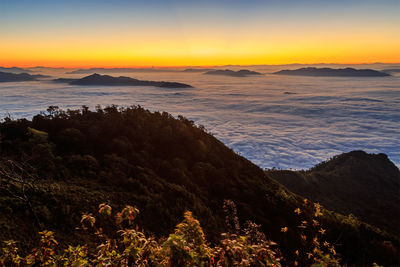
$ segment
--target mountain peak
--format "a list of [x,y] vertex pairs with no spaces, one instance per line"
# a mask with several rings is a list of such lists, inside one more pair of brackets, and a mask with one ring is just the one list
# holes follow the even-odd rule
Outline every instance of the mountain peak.
[[382,77],[391,76],[390,74],[383,72],[371,69],[365,69],[343,68],[336,69],[332,68],[325,68],[307,67],[291,70],[281,70],[272,74],[285,75],[310,76],[333,77]]
[[352,213],[364,221],[386,230],[395,234],[398,229],[400,214],[400,209],[398,205],[400,198],[399,192],[400,188],[400,171],[392,161],[384,153],[376,154],[370,154],[363,151],[353,151],[341,154],[317,165],[309,170],[304,172],[278,171],[268,171],[266,173],[295,193],[311,199],[312,201],[319,202],[327,208],[346,214]]
[[116,77],[107,75],[103,75],[96,73],[84,77],[80,79],[57,79],[53,81],[58,82],[67,82],[73,85],[90,85],[113,86],[150,86],[170,88],[190,88],[191,86],[187,84],[175,82],[155,81],[150,81],[140,80],[129,77],[122,76]]

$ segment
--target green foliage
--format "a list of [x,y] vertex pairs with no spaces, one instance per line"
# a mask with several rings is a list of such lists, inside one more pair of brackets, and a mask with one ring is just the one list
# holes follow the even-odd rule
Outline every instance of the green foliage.
[[51,231],[44,231],[39,233],[41,237],[40,242],[41,243],[40,247],[35,248],[31,251],[33,252],[27,256],[26,257],[26,263],[29,265],[52,266],[56,261],[57,255],[55,255],[55,249],[58,244],[54,237],[54,233]]
[[217,250],[215,260],[218,266],[281,266],[281,259],[273,247],[277,244],[270,241],[263,240],[261,243],[253,244],[249,241],[247,236],[238,236],[234,234],[232,235],[225,235],[225,238],[221,242],[221,247]]
[[0,266],[16,266],[20,265],[20,264],[23,259],[19,256],[18,251],[18,247],[16,246],[16,242],[12,240],[8,240],[10,241],[3,241],[5,246],[1,248]]
[[[25,119],[15,120],[7,119],[0,123],[0,167],[10,159],[24,166],[30,165],[29,171],[20,175],[17,184],[0,176],[0,240],[20,240],[20,251],[27,252],[37,245],[39,238],[37,232],[47,229],[54,231],[64,251],[69,243],[76,252],[88,245],[88,256],[92,255],[93,245],[102,239],[103,258],[117,260],[122,248],[113,243],[121,233],[110,230],[136,229],[137,224],[143,227],[142,233],[155,239],[165,236],[169,236],[185,211],[191,210],[201,224],[210,246],[220,244],[220,234],[225,231],[226,216],[221,205],[226,198],[236,202],[238,215],[227,230],[246,251],[248,244],[257,245],[258,233],[262,232],[278,244],[285,259],[289,261],[294,260],[293,251],[303,243],[297,238],[301,230],[297,228],[298,218],[292,211],[301,204],[301,198],[281,186],[248,160],[238,155],[200,127],[182,116],[176,118],[165,112],[151,112],[140,107],[119,108],[115,105],[93,111],[86,108],[64,111],[53,105],[46,113],[38,114],[30,121]],[[362,223],[357,230],[343,222],[343,217],[333,213],[323,216],[328,237],[339,241],[338,252],[346,263],[364,265],[371,264],[374,260],[379,263],[398,264],[398,243],[371,228],[363,228]],[[111,209],[123,210],[125,203],[133,203],[132,207],[122,212],[119,224],[115,226],[115,218],[110,218]],[[249,227],[246,242],[240,239],[244,234],[237,229],[242,225],[246,229],[249,218],[260,228]],[[191,245],[181,235],[175,233],[176,249]],[[135,244],[143,244],[139,239],[133,241],[126,253],[136,258]],[[94,216],[93,208],[99,203],[109,203],[98,216]],[[80,231],[74,231],[75,224],[87,210]],[[88,230],[99,223],[103,224],[102,229],[96,227],[95,234],[89,234]],[[163,251],[159,243],[159,254],[151,254],[155,263]],[[285,236],[279,231],[283,226],[289,229]],[[138,207],[142,212],[136,219],[137,213],[133,206]],[[385,241],[393,242],[392,247],[384,245]],[[204,255],[206,250],[191,252]],[[306,211],[306,217],[313,217],[311,212]],[[36,178],[28,177],[29,172]]]
[[[323,227],[320,219],[323,214],[323,209],[319,203],[312,203],[305,198],[301,207],[295,209],[294,212],[299,218],[299,223],[298,228],[300,229],[299,238],[302,242],[302,246],[295,250],[295,260],[293,263],[294,266],[302,265],[313,266],[330,266],[335,267],[340,266],[334,244],[329,243],[326,239],[326,231]],[[305,212],[308,208],[312,213],[312,217],[305,216]],[[286,228],[283,232],[287,232]]]
[[169,262],[174,266],[209,266],[211,259],[211,249],[206,244],[205,236],[198,220],[194,218],[191,212],[185,212],[183,221],[177,225],[174,234],[171,234],[163,245],[164,250]]
[[65,249],[64,254],[60,257],[59,258],[58,262],[61,262],[60,266],[89,266],[90,261],[87,254],[88,254],[87,249],[84,245],[83,247],[79,245],[77,246],[70,246],[69,245],[67,249]]
[[30,141],[36,143],[47,143],[48,137],[48,133],[41,131],[28,127],[28,130],[29,132],[32,136]]
[[354,229],[358,229],[360,226],[360,222],[357,218],[357,217],[350,213],[343,221],[345,223],[351,225]]
[[[185,212],[183,221],[176,226],[175,232],[164,241],[157,241],[152,237],[148,237],[142,232],[136,229],[127,229],[119,230],[116,239],[110,238],[96,225],[96,220],[92,215],[84,214],[80,223],[86,224],[88,222],[89,227],[84,227],[84,231],[92,231],[99,239],[99,243],[92,248],[93,253],[89,253],[87,244],[73,246],[69,245],[67,249],[63,250],[59,248],[53,232],[49,231],[40,232],[41,238],[40,246],[33,249],[31,253],[23,257],[18,254],[18,249],[15,241],[6,241],[0,256],[0,263],[4,266],[133,266],[246,266],[280,266],[280,259],[271,247],[277,244],[264,240],[255,245],[251,243],[248,236],[242,236],[223,234],[220,244],[213,247],[208,246],[202,229],[198,220],[194,218],[191,212]],[[121,212],[117,213],[114,225],[116,229],[121,223],[126,222],[131,226],[139,210],[127,205]],[[106,204],[101,204],[98,212],[100,216],[112,217],[111,207]]]
[[[347,215],[352,214],[361,220],[388,232],[398,236],[400,212],[400,208],[398,204],[400,201],[400,171],[392,161],[384,154],[371,154],[361,151],[352,151],[334,157],[306,171],[285,171],[267,170],[266,173],[295,193],[322,204],[327,208]],[[354,220],[355,228],[359,227]]]

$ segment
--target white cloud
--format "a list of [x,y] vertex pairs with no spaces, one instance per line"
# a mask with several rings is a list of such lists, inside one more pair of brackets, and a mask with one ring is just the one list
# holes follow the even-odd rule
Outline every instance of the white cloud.
[[321,161],[343,152],[359,149],[375,153],[385,153],[396,165],[400,166],[400,77],[374,78],[339,78],[297,77],[266,75],[261,77],[238,78],[181,73],[134,73],[135,78],[154,80],[168,80],[188,83],[194,85],[194,89],[167,89],[148,87],[104,87],[98,86],[80,87],[44,82],[0,83],[0,118],[9,113],[14,117],[29,117],[44,110],[50,105],[57,105],[64,108],[80,107],[82,105],[93,107],[97,104],[140,105],[151,110],[167,111],[175,115],[181,114],[203,125],[218,138],[237,152],[264,168],[276,167],[281,168],[308,168]]

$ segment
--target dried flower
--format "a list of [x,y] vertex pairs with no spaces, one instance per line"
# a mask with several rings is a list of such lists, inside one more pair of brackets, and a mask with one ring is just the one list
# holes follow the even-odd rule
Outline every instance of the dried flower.
[[301,213],[301,212],[300,208],[297,208],[293,211],[297,214],[300,215]]

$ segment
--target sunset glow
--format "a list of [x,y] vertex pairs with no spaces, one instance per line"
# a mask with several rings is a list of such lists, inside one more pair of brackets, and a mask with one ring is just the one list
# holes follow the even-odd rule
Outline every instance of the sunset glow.
[[[144,6],[134,1],[95,1],[55,3],[41,0],[37,1],[1,1],[0,6],[0,63],[4,66],[30,66],[41,65],[57,67],[82,67],[97,66],[110,67],[133,66],[162,66],[248,64],[326,63],[361,63],[382,62],[391,63],[400,62],[400,19],[397,15],[400,10],[400,1],[346,1],[346,8],[343,1],[329,4],[319,5],[317,1],[304,1],[301,5],[295,1],[286,1],[284,5],[278,1],[255,1],[250,4],[237,1],[201,1],[201,3],[189,1],[149,1],[153,4]],[[42,2],[42,8],[38,8],[38,2]]]

